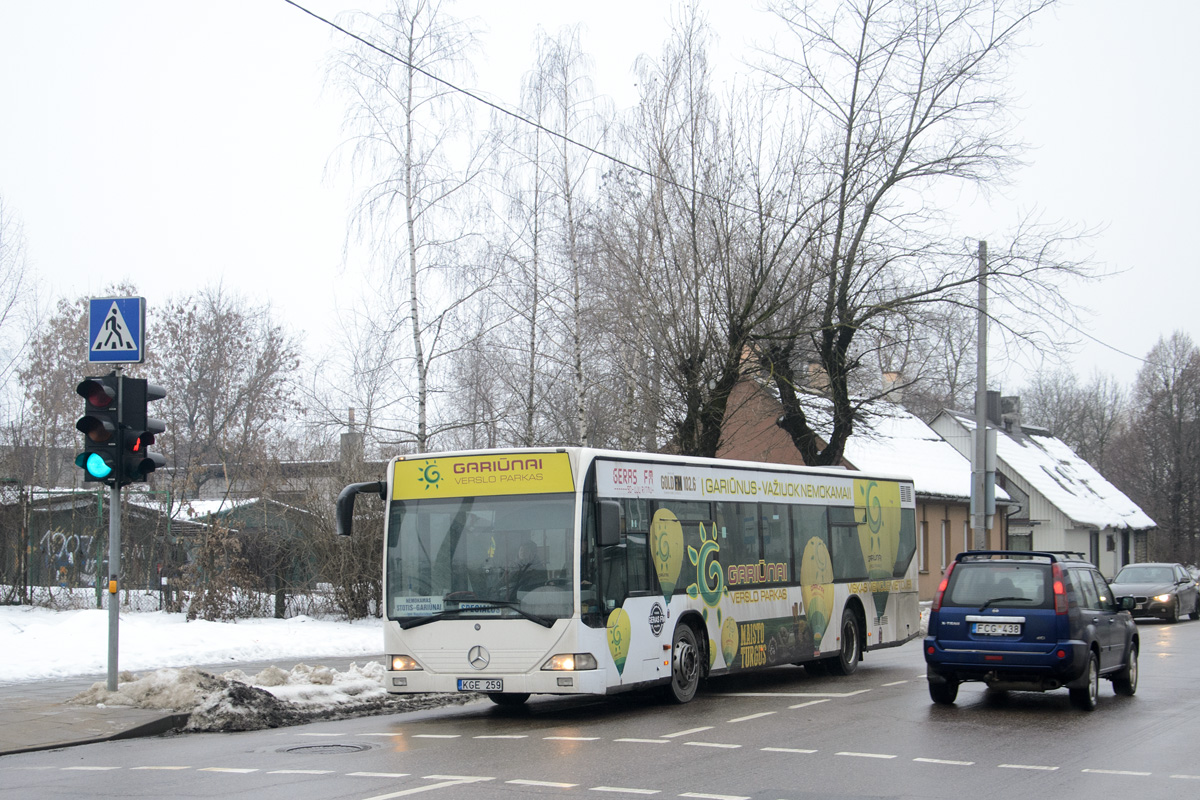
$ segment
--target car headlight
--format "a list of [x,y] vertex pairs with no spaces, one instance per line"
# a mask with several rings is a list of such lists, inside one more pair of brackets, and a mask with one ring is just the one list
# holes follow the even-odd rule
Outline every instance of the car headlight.
[[1169,602],[1172,598],[1172,594],[1161,594],[1153,597],[1154,600],[1158,602],[1163,603]]
[[593,670],[598,668],[598,663],[595,657],[589,653],[576,653],[574,654],[558,654],[551,657],[543,666],[542,670],[561,671]]

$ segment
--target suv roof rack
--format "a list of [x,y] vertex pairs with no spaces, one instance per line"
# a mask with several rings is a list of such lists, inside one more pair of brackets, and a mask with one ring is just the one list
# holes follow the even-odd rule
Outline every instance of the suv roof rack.
[[1031,551],[1009,550],[972,550],[960,553],[955,560],[960,561],[978,561],[993,560],[997,558],[1009,558],[1019,560],[1042,560],[1052,563],[1062,561],[1081,561],[1088,562],[1087,557],[1080,551]]

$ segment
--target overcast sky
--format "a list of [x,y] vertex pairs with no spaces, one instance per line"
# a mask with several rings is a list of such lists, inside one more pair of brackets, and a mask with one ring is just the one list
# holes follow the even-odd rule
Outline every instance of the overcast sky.
[[[0,0],[0,197],[24,226],[29,258],[48,296],[98,295],[109,279],[131,278],[152,308],[183,292],[221,280],[226,287],[273,303],[287,324],[306,334],[305,349],[317,355],[340,342],[339,319],[364,291],[361,257],[342,258],[351,183],[330,165],[339,144],[342,103],[325,84],[325,59],[338,40],[329,28],[280,0],[112,0],[108,2]],[[1098,267],[1116,274],[1095,285],[1074,287],[1080,303],[1095,312],[1083,332],[1108,346],[1087,339],[1070,363],[1083,381],[1098,369],[1128,384],[1136,375],[1142,357],[1158,338],[1180,328],[1200,342],[1195,312],[1196,260],[1186,237],[1200,209],[1195,138],[1200,100],[1192,39],[1200,24],[1200,4],[1186,0],[1077,0],[1039,18],[1030,47],[1014,64],[1021,139],[1031,145],[1029,165],[989,208],[978,202],[964,212],[964,238],[993,238],[1022,211],[1040,210],[1045,218],[1083,224],[1099,230],[1088,249]],[[624,109],[637,98],[630,66],[640,52],[659,53],[672,3],[665,0],[609,0],[605,3],[468,1],[456,6],[484,29],[479,87],[500,101],[516,104],[520,75],[529,68],[533,31],[582,22],[584,48],[596,65],[596,89]],[[722,55],[732,63],[766,27],[754,2],[708,2]],[[310,0],[300,3],[327,18],[351,8],[378,9],[379,1]],[[1012,394],[1023,384],[1028,363],[1007,370],[992,386]]]

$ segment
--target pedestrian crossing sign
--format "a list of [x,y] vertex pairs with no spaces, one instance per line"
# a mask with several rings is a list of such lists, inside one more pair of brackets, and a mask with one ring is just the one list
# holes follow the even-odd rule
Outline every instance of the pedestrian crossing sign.
[[122,363],[143,363],[145,356],[145,302],[143,297],[121,298],[93,298],[89,300],[89,362]]

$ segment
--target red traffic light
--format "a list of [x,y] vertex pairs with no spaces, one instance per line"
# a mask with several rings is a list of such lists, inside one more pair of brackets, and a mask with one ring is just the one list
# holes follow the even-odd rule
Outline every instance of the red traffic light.
[[107,384],[98,378],[88,378],[78,384],[77,393],[85,399],[89,405],[100,408],[104,408],[110,405],[116,398],[116,392],[114,387]]

